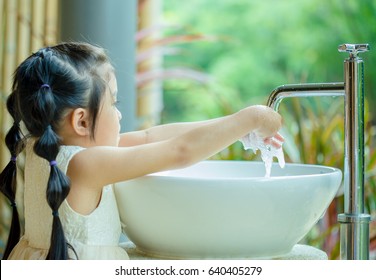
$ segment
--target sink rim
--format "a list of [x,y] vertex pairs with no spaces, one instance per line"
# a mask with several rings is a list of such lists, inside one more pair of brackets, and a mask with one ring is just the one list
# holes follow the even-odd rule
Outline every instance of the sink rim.
[[[248,165],[264,165],[262,161],[233,160],[205,160],[184,168],[172,170],[162,171],[146,175],[135,180],[145,179],[148,180],[152,179],[165,180],[171,179],[178,180],[176,179],[193,180],[222,180],[226,181],[230,180],[233,181],[244,180],[263,181],[284,180],[300,178],[309,178],[319,176],[329,176],[334,173],[344,173],[339,168],[321,165],[298,163],[286,163],[284,168],[279,167],[278,163],[274,162],[272,164],[272,171],[270,177],[265,177],[264,173],[260,176],[238,176],[234,175],[220,176],[213,175],[207,176],[195,176],[191,174],[183,174],[179,173],[186,170],[190,170],[198,166],[206,164],[218,164],[223,165],[227,164]],[[273,168],[280,168],[282,172],[288,168],[294,168],[296,167],[309,170],[311,168],[320,169],[322,173],[293,174],[281,175],[273,175]]]

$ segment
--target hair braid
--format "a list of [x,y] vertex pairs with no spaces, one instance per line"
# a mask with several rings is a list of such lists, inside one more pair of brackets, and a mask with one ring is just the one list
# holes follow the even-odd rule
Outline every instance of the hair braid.
[[[46,192],[47,202],[51,209],[53,217],[50,247],[47,257],[47,259],[56,260],[63,260],[68,259],[68,246],[65,238],[63,228],[58,213],[59,207],[68,195],[70,188],[70,183],[69,179],[57,166],[55,160],[59,151],[60,143],[59,137],[54,131],[52,126],[54,119],[56,108],[53,92],[51,87],[48,83],[48,81],[42,81],[44,82],[36,92],[34,112],[35,116],[40,122],[40,126],[45,128],[40,136],[36,141],[34,145],[34,152],[41,157],[47,160],[50,164],[50,172]],[[44,60],[51,59],[52,52],[48,50],[48,54],[44,53],[41,63],[46,63],[47,65],[52,62],[44,62]]]
[[9,256],[12,250],[19,240],[21,231],[20,226],[19,215],[17,210],[15,198],[16,198],[16,188],[17,170],[16,159],[19,153],[24,147],[23,143],[20,129],[19,124],[19,120],[16,113],[14,109],[15,101],[14,96],[12,93],[7,100],[7,109],[15,121],[5,137],[5,141],[6,145],[9,150],[11,155],[11,159],[5,168],[0,175],[0,191],[6,196],[10,203],[12,207],[12,217],[8,240],[5,250],[3,254],[3,259],[7,259]]
[[65,238],[63,228],[58,214],[58,210],[62,202],[64,201],[68,194],[70,189],[70,183],[68,178],[57,166],[55,161],[59,148],[59,139],[49,124],[42,136],[38,139],[34,145],[34,152],[43,158],[50,162],[51,167],[46,192],[47,201],[52,211],[53,218],[51,238],[50,247],[47,259],[57,260],[68,259],[68,251],[67,242]]

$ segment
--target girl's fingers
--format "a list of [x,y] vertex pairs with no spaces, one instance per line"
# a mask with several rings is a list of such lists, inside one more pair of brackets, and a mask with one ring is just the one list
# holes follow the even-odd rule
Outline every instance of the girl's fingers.
[[272,137],[281,142],[284,142],[285,139],[284,138],[281,134],[277,133],[277,134],[273,136],[275,137]]
[[277,141],[273,139],[271,141],[271,145],[276,148],[278,149],[282,147],[282,146],[281,142]]
[[276,148],[278,149],[281,148],[282,144],[284,141],[284,140],[283,136],[278,133],[272,137],[266,138],[265,137],[264,142],[266,145],[271,145]]

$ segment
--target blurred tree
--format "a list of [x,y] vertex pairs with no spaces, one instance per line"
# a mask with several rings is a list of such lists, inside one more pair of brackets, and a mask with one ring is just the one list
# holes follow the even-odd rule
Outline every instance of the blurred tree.
[[[232,0],[180,1],[164,0],[164,17],[166,22],[185,25],[187,32],[210,34],[221,36],[223,40],[219,42],[203,41],[195,44],[183,45],[184,54],[168,57],[165,61],[165,65],[177,64],[182,65],[189,64],[211,74],[221,88],[226,88],[228,97],[236,106],[257,102],[265,102],[269,92],[278,85],[287,83],[343,81],[342,62],[346,55],[338,53],[337,46],[343,43],[368,43],[372,46],[376,45],[376,1],[370,0],[357,1],[325,0],[310,0],[306,1],[292,0],[287,1],[269,0],[264,1]],[[180,83],[174,81],[165,83],[165,101],[166,105],[165,122],[174,119],[174,113],[191,120],[192,114],[199,113],[190,106],[182,106],[186,104],[200,104],[200,108],[209,107],[215,115],[216,108],[202,97],[202,92],[211,95],[213,88],[203,88],[191,83]],[[372,78],[375,74],[376,55],[364,54],[366,71],[366,94],[372,106],[376,106],[376,95]],[[189,91],[181,101],[179,91]],[[179,104],[177,112],[171,104]],[[194,101],[201,98],[202,102]],[[196,95],[194,91],[201,92]]]

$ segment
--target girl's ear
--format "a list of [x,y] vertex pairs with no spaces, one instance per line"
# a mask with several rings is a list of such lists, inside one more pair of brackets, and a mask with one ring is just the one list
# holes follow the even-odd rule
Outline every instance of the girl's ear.
[[73,129],[78,135],[83,136],[90,136],[90,129],[89,114],[87,110],[82,108],[78,108],[74,110],[73,111],[71,115],[71,124]]

